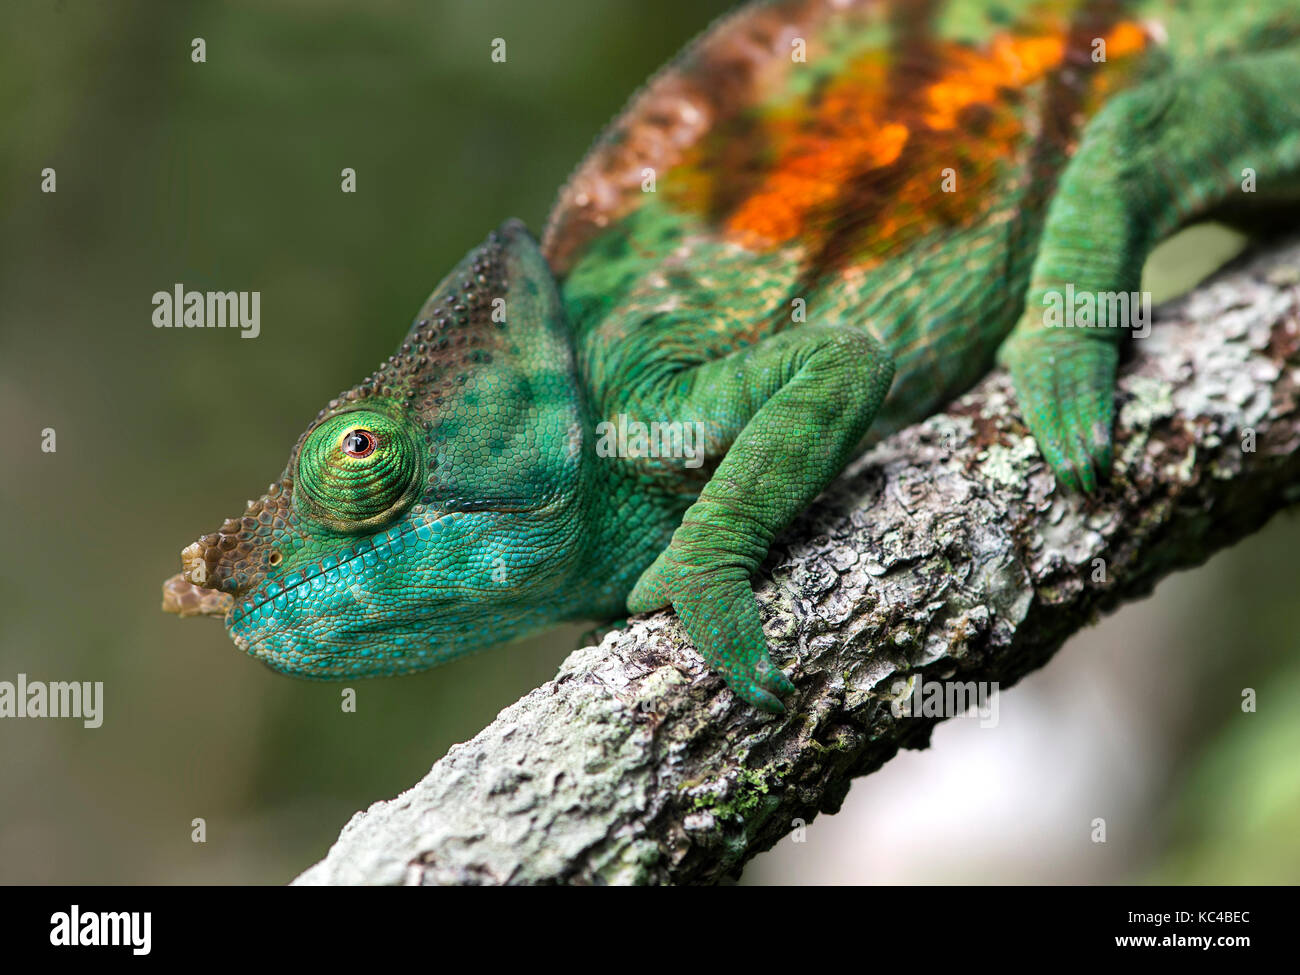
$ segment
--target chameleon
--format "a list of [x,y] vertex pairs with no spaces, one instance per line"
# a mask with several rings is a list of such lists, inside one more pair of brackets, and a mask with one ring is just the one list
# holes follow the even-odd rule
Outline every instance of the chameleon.
[[570,620],[614,620],[671,606],[696,650],[740,700],[782,714],[797,687],[771,660],[751,580],[775,539],[873,438],[935,412],[996,367],[1009,371],[1019,412],[1062,494],[1102,491],[1111,475],[1116,368],[1130,325],[1114,307],[1067,329],[1046,313],[1059,294],[1137,294],[1144,260],[1158,242],[1196,220],[1253,226],[1296,204],[1300,170],[1300,10],[1294,0],[1100,0],[778,0],[749,4],[723,16],[647,82],[597,139],[561,190],[539,239],[515,219],[494,230],[435,287],[395,352],[361,383],[327,403],[294,445],[283,474],[241,513],[182,550],[182,572],[164,583],[164,610],[222,618],[236,646],[278,671],[306,678],[347,679],[409,673]]

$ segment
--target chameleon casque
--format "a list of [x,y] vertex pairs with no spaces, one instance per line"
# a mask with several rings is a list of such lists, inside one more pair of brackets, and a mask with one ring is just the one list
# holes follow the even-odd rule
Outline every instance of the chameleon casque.
[[[783,0],[746,6],[718,22],[649,82],[598,140],[560,193],[539,245],[520,222],[507,222],[449,273],[421,309],[399,349],[369,378],[329,403],[295,445],[284,472],[263,497],[182,552],[183,572],[164,584],[164,608],[185,615],[222,615],[236,645],[279,671],[317,679],[410,673],[568,619],[611,619],[671,605],[700,653],[744,701],[777,713],[795,686],[770,660],[750,579],[775,538],[863,446],[865,436],[928,416],[999,363],[1010,371],[1022,416],[1063,490],[1094,492],[1107,476],[1122,321],[1059,329],[1044,321],[1045,298],[1056,292],[1138,292],[1144,259],[1156,243],[1189,222],[1211,218],[1244,225],[1295,199],[1300,163],[1300,4],[1295,0],[1146,0],[1082,3],[1069,0]],[[702,426],[703,464],[643,449],[599,452],[598,423],[617,420]],[[1256,192],[1241,192],[1245,170],[1256,175]]]

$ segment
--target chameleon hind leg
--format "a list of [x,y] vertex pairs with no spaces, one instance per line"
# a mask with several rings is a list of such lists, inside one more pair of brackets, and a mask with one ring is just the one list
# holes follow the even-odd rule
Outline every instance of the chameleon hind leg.
[[[1133,318],[1112,312],[1124,308],[1110,297],[1140,292],[1142,267],[1153,246],[1176,229],[1232,201],[1252,172],[1260,189],[1293,181],[1300,157],[1300,47],[1246,56],[1145,84],[1112,98],[1088,125],[1049,205],[1022,317],[999,350],[999,361],[1010,369],[1023,417],[1061,484],[1091,493],[1110,467],[1118,342]],[[1095,318],[1086,325],[1067,327],[1045,313],[1051,306],[1062,310],[1070,295],[1093,304]]]
[[640,577],[626,603],[633,614],[671,605],[697,649],[740,698],[775,714],[785,710],[778,696],[791,692],[794,686],[771,661],[750,579],[765,557],[773,539],[834,478],[853,455],[888,390],[894,369],[888,350],[864,330],[845,326],[808,325],[770,337],[757,345],[681,372],[663,410],[675,417],[704,423],[710,435],[730,447],[695,502],[686,510],[666,549]]

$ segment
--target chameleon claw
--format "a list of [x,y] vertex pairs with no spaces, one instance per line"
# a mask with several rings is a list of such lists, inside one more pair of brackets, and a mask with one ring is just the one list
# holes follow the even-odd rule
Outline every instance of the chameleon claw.
[[787,710],[783,702],[773,694],[755,686],[744,692],[732,688],[736,695],[748,703],[768,713],[780,715],[785,714]]
[[776,695],[783,696],[793,693],[795,689],[794,685],[784,673],[767,660],[760,660],[755,667],[755,677],[759,686]]

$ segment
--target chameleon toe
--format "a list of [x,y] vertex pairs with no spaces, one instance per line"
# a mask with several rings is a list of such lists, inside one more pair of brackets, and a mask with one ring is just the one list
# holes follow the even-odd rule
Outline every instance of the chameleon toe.
[[795,689],[793,684],[780,669],[771,663],[769,659],[765,658],[755,666],[755,673],[758,684],[771,693],[780,696],[791,694]]
[[748,703],[768,713],[780,715],[785,714],[787,710],[783,702],[773,694],[756,686],[752,685],[743,691],[732,688],[736,694]]

